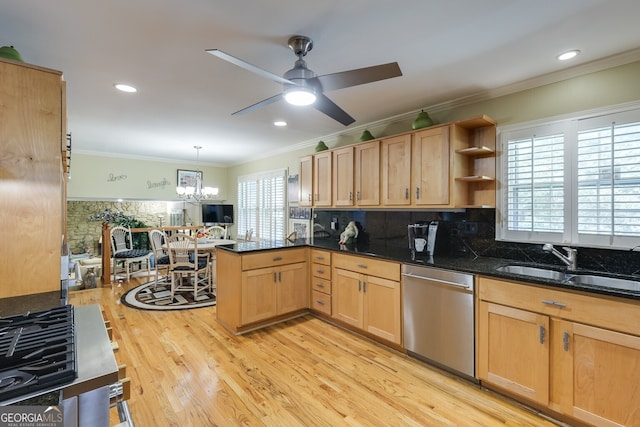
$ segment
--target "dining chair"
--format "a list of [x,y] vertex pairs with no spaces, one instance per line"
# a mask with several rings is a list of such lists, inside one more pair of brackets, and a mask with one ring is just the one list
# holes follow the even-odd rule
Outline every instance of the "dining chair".
[[169,253],[169,270],[171,281],[171,299],[173,300],[176,290],[193,290],[194,300],[196,300],[200,291],[207,288],[211,291],[210,255],[207,253],[198,253],[196,238],[183,233],[177,233],[167,238],[166,246]]
[[150,275],[150,258],[153,251],[144,249],[134,249],[133,244],[132,233],[130,228],[122,226],[114,226],[110,231],[110,236],[112,252],[112,273],[115,281],[116,277],[116,270],[120,264],[126,275],[127,283],[130,279],[131,269],[131,265],[137,263],[146,263],[147,271],[147,275]]
[[[153,229],[148,232],[149,240],[151,243],[152,251],[154,256],[155,268],[155,280],[154,289],[157,289],[158,283],[167,283],[169,278],[169,258],[168,251],[162,247],[166,243],[167,237],[164,231],[157,229]],[[161,272],[163,273],[161,282],[159,279]]]
[[227,228],[220,226],[212,226],[205,228],[204,231],[208,232],[210,237],[218,239],[226,239],[227,237]]

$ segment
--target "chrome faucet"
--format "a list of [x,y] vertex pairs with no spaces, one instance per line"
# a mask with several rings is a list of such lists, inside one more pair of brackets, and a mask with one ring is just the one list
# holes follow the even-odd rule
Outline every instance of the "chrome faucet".
[[566,264],[569,270],[577,270],[577,250],[569,247],[562,247],[568,253],[565,255],[560,252],[551,244],[544,244],[542,248],[544,252],[549,252],[557,257]]

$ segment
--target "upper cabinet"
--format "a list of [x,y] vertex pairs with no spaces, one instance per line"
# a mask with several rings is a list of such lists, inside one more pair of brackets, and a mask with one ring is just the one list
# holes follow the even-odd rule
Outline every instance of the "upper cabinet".
[[[319,197],[315,189],[313,206],[355,207],[467,208],[472,207],[495,207],[496,180],[495,175],[496,122],[487,116],[483,115],[468,119],[338,148],[321,154],[332,154],[331,159],[325,160],[332,169],[329,193],[333,190],[331,203],[327,204],[325,198]],[[306,163],[311,155],[300,159],[301,188],[302,192]],[[313,188],[327,184],[316,170],[313,174]],[[301,195],[301,204],[309,201]]]
[[60,266],[61,246],[64,239],[64,198],[65,184],[62,153],[65,149],[65,112],[64,83],[60,72],[13,61],[0,59],[0,141],[3,153],[0,163],[0,232],[5,242],[0,251],[0,276],[10,279],[11,285],[2,286],[0,297],[10,297],[56,291],[60,290]]
[[314,192],[313,203],[314,206],[331,206],[332,200],[332,187],[331,183],[332,169],[332,154],[329,150],[315,155],[313,157],[314,162],[313,167],[313,188]]
[[313,206],[313,155],[309,155],[299,158],[299,206]]
[[333,206],[338,207],[363,206],[378,206],[380,202],[380,141],[376,140],[353,146],[349,146],[333,150]]

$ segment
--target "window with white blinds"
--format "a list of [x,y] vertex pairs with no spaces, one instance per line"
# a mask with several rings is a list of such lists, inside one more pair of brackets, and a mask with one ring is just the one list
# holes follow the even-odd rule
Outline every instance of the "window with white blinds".
[[501,134],[502,159],[500,177],[504,184],[499,199],[499,218],[496,236],[499,240],[560,243],[587,246],[626,248],[636,246],[640,238],[640,108],[577,119],[567,119],[551,123],[506,131]]
[[286,188],[286,169],[278,170],[238,177],[238,234],[243,235],[248,230],[254,229],[253,237],[257,239],[275,240],[285,238]]

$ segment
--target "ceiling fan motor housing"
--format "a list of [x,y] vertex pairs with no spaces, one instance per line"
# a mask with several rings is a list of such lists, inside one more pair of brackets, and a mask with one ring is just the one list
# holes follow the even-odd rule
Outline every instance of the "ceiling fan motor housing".
[[290,37],[288,41],[288,45],[298,57],[302,57],[306,55],[310,51],[311,51],[313,47],[313,43],[311,39],[305,36],[295,35]]

